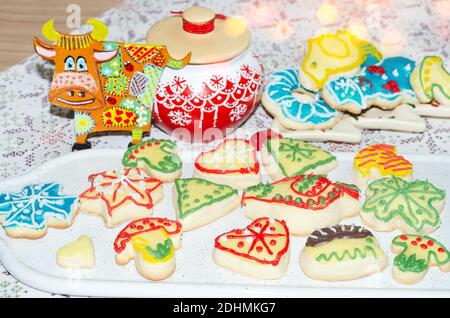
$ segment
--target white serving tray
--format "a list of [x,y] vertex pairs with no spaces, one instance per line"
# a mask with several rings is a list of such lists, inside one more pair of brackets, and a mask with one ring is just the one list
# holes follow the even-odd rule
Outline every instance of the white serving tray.
[[[301,271],[297,258],[307,238],[292,237],[290,266],[286,275],[280,280],[266,281],[243,277],[216,266],[211,257],[214,239],[217,235],[234,228],[244,227],[249,223],[240,208],[211,224],[184,234],[181,249],[176,252],[177,269],[173,276],[163,282],[150,282],[137,275],[133,260],[125,267],[117,266],[114,260],[113,240],[122,227],[107,229],[100,218],[80,213],[71,227],[63,230],[51,229],[45,237],[39,240],[11,239],[0,228],[0,259],[4,266],[15,278],[32,287],[46,291],[63,294],[93,296],[170,297],[346,297],[407,297],[450,296],[450,273],[442,273],[436,267],[430,270],[423,282],[413,286],[404,286],[397,283],[391,277],[393,255],[390,251],[390,240],[399,233],[374,233],[390,260],[390,266],[383,272],[360,280],[334,283],[316,281],[308,278]],[[19,191],[25,184],[52,181],[62,183],[67,194],[78,194],[88,186],[87,176],[91,173],[109,169],[120,168],[123,151],[112,149],[97,149],[72,153],[51,161],[26,175],[0,182],[0,191]],[[95,243],[96,267],[91,270],[68,270],[57,266],[55,257],[57,249],[83,234],[89,235]],[[450,157],[432,155],[405,155],[414,165],[416,178],[431,180],[434,184],[450,193]],[[351,183],[350,174],[353,154],[340,152],[337,156],[339,164],[338,169],[330,174],[330,178]],[[448,204],[442,213],[442,226],[431,235],[450,248],[450,209]],[[154,215],[175,218],[175,212],[171,202],[172,184],[165,184],[165,199],[154,208]],[[184,166],[183,177],[191,177],[193,166]],[[361,224],[360,218],[356,217],[343,222]]]

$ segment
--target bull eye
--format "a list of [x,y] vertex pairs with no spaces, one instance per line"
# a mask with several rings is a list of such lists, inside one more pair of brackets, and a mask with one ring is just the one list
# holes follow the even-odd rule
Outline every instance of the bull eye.
[[77,70],[80,72],[87,71],[87,66],[86,61],[84,57],[78,57],[77,62]]
[[65,60],[65,62],[63,63],[65,63],[64,67],[65,71],[74,71],[75,69],[75,64],[74,60],[72,56],[68,56]]

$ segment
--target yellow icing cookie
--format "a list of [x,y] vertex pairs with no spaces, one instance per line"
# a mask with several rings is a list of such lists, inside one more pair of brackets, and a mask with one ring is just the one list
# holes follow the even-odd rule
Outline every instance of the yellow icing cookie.
[[423,59],[421,63],[417,64],[411,76],[411,84],[417,96],[422,103],[429,103],[433,100],[442,105],[450,105],[450,75],[444,67],[442,59],[436,56],[428,56]]
[[132,238],[131,241],[133,247],[137,253],[141,254],[144,260],[151,263],[166,262],[174,257],[174,249],[172,241],[167,233],[163,227],[162,227],[155,230],[143,233]]
[[367,58],[366,54],[372,54],[377,60],[381,59],[381,54],[369,43],[359,39],[347,31],[339,31],[335,34],[325,34],[315,38],[308,40],[308,46],[306,55],[301,65],[299,75],[302,86],[311,91],[317,91],[321,89],[325,83],[332,75],[345,74],[358,71],[361,64],[365,62]]
[[376,239],[371,232],[361,226],[353,225],[338,225],[327,227],[316,230],[310,234],[300,255],[300,265],[306,275],[311,278],[320,280],[333,281],[340,281],[356,279],[370,275],[384,270],[387,265],[387,257]]
[[358,171],[363,176],[368,176],[371,172],[372,169],[377,169],[382,176],[393,175],[400,177],[411,175],[413,172],[413,167],[411,163],[402,156],[397,155],[397,150],[395,146],[384,144],[375,144],[364,148],[355,156],[354,163],[354,169]]
[[60,248],[57,252],[57,262],[61,267],[68,268],[83,268],[90,269],[94,268],[95,264],[94,246],[91,238],[85,235],[82,235],[76,240]]

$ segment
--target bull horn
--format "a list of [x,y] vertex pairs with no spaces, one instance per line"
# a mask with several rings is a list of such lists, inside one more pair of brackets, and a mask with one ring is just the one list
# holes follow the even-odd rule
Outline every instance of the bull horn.
[[101,40],[105,39],[108,34],[108,28],[106,24],[102,21],[94,18],[92,18],[87,21],[87,24],[91,25],[93,27],[93,31],[91,33],[92,38],[98,41],[103,41]]
[[52,19],[50,19],[43,25],[41,31],[42,33],[48,40],[56,42],[60,39],[61,35],[55,30],[54,25],[54,20]]

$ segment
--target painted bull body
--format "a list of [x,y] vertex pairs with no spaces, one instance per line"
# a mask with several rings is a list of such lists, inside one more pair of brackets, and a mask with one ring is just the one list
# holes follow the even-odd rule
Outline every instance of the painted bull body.
[[45,59],[55,62],[55,70],[49,94],[49,100],[53,105],[74,110],[76,140],[71,150],[78,150],[90,148],[90,144],[87,140],[88,136],[93,133],[109,131],[132,131],[132,144],[140,143],[143,133],[150,130],[153,99],[162,71],[166,66],[175,69],[179,69],[183,67],[189,62],[190,54],[181,60],[171,59],[164,45],[137,44],[103,41],[108,32],[107,27],[102,21],[91,19],[87,22],[94,28],[90,33],[79,35],[62,34],[54,30],[53,20],[49,20],[42,28],[42,32],[45,37],[57,44],[48,44],[43,42],[36,37],[34,43],[36,53]]

